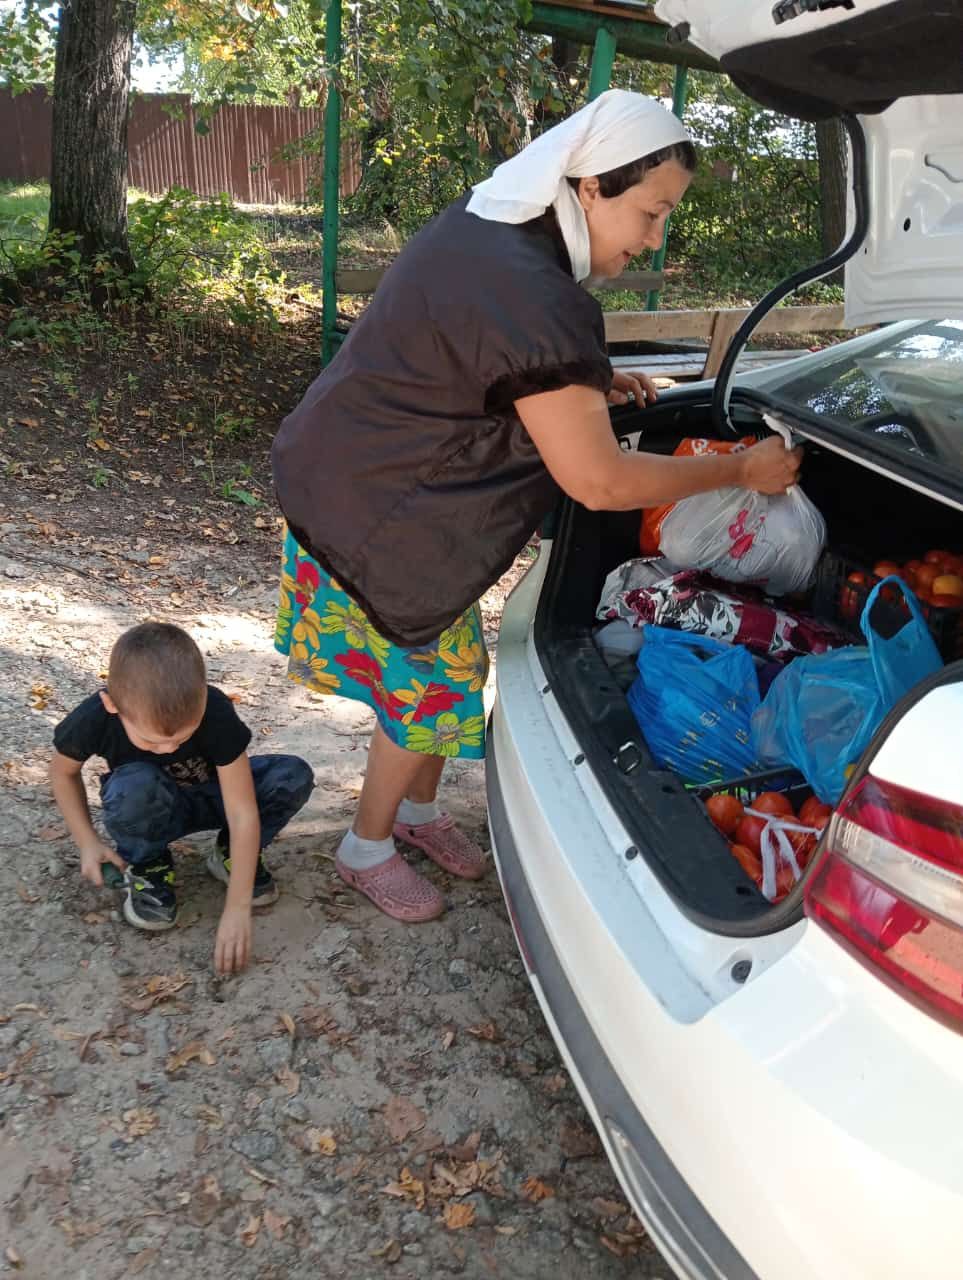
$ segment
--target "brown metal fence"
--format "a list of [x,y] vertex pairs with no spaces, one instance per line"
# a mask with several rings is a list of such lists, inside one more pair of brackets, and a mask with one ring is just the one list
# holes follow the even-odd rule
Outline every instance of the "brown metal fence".
[[[309,133],[320,134],[323,116],[322,109],[236,105],[221,107],[211,120],[209,134],[196,133],[193,109],[188,94],[146,94],[131,98],[128,177],[131,185],[157,195],[178,184],[204,196],[227,192],[241,203],[269,204],[303,199],[313,178],[320,180],[320,155],[303,153],[294,144]],[[45,88],[35,88],[17,96],[0,88],[0,180],[27,181],[50,178],[52,104]],[[341,195],[353,194],[360,181],[360,155],[352,139],[342,144],[341,169]]]

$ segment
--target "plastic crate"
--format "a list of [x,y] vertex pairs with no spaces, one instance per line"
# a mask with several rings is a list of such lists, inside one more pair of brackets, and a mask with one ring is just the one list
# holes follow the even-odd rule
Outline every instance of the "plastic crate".
[[[857,557],[846,552],[826,551],[819,563],[813,598],[813,611],[817,616],[836,623],[853,637],[855,643],[866,643],[860,628],[860,619],[870,593],[877,580],[867,565]],[[963,611],[956,609],[926,605],[920,602],[920,607],[941,656],[947,663],[963,656]],[[899,600],[890,602],[881,597],[873,608],[873,624],[879,634],[887,639],[900,630],[907,620],[907,615]],[[866,584],[849,582],[849,575],[859,571],[867,576]]]
[[783,767],[712,784],[697,784],[689,788],[691,793],[704,802],[716,794],[732,794],[746,807],[751,807],[753,800],[766,791],[776,791],[785,794],[796,811],[813,794],[812,789],[799,771],[788,767]]

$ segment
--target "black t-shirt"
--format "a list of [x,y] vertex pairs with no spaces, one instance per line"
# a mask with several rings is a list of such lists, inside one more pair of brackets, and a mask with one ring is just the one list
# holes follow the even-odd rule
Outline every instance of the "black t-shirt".
[[107,711],[99,694],[88,697],[58,724],[54,732],[54,747],[63,755],[81,763],[95,755],[103,758],[111,771],[125,764],[144,762],[155,765],[168,772],[179,785],[186,786],[208,781],[216,769],[233,763],[247,748],[252,736],[250,730],[239,717],[230,699],[220,689],[209,685],[207,702],[203,718],[195,733],[173,753],[160,754],[140,749],[130,741],[119,716]]

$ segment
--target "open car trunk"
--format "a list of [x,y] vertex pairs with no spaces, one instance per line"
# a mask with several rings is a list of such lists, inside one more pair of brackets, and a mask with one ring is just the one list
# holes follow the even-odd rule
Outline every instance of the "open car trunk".
[[[742,870],[691,787],[678,775],[656,765],[625,697],[625,685],[595,643],[596,611],[605,578],[618,565],[639,556],[640,512],[593,512],[566,500],[555,534],[550,562],[535,621],[535,643],[548,680],[588,762],[633,842],[627,856],[642,856],[685,912],[705,928],[738,937],[773,932],[799,917],[801,895],[798,888],[779,904],[771,904]],[[921,556],[931,547],[963,545],[963,513],[812,442],[807,448],[802,477],[803,489],[827,519],[827,547],[809,611],[826,621],[854,625],[840,616],[834,580],[844,581],[850,569],[869,567],[882,558],[901,560]],[[663,454],[670,454],[683,436],[713,436],[708,388],[697,389],[641,413],[633,408],[613,413],[613,426],[625,446]],[[758,413],[734,400],[731,412],[740,434],[752,434],[760,425]],[[799,802],[810,792],[803,785],[792,797]]]

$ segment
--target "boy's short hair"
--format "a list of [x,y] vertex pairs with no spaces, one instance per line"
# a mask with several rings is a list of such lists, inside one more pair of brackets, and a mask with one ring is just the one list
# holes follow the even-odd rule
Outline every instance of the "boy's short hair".
[[131,628],[117,640],[110,653],[107,687],[111,699],[121,713],[140,719],[143,724],[166,734],[173,734],[203,715],[207,696],[207,676],[203,656],[193,639],[182,629],[172,624],[159,622],[147,622]]

